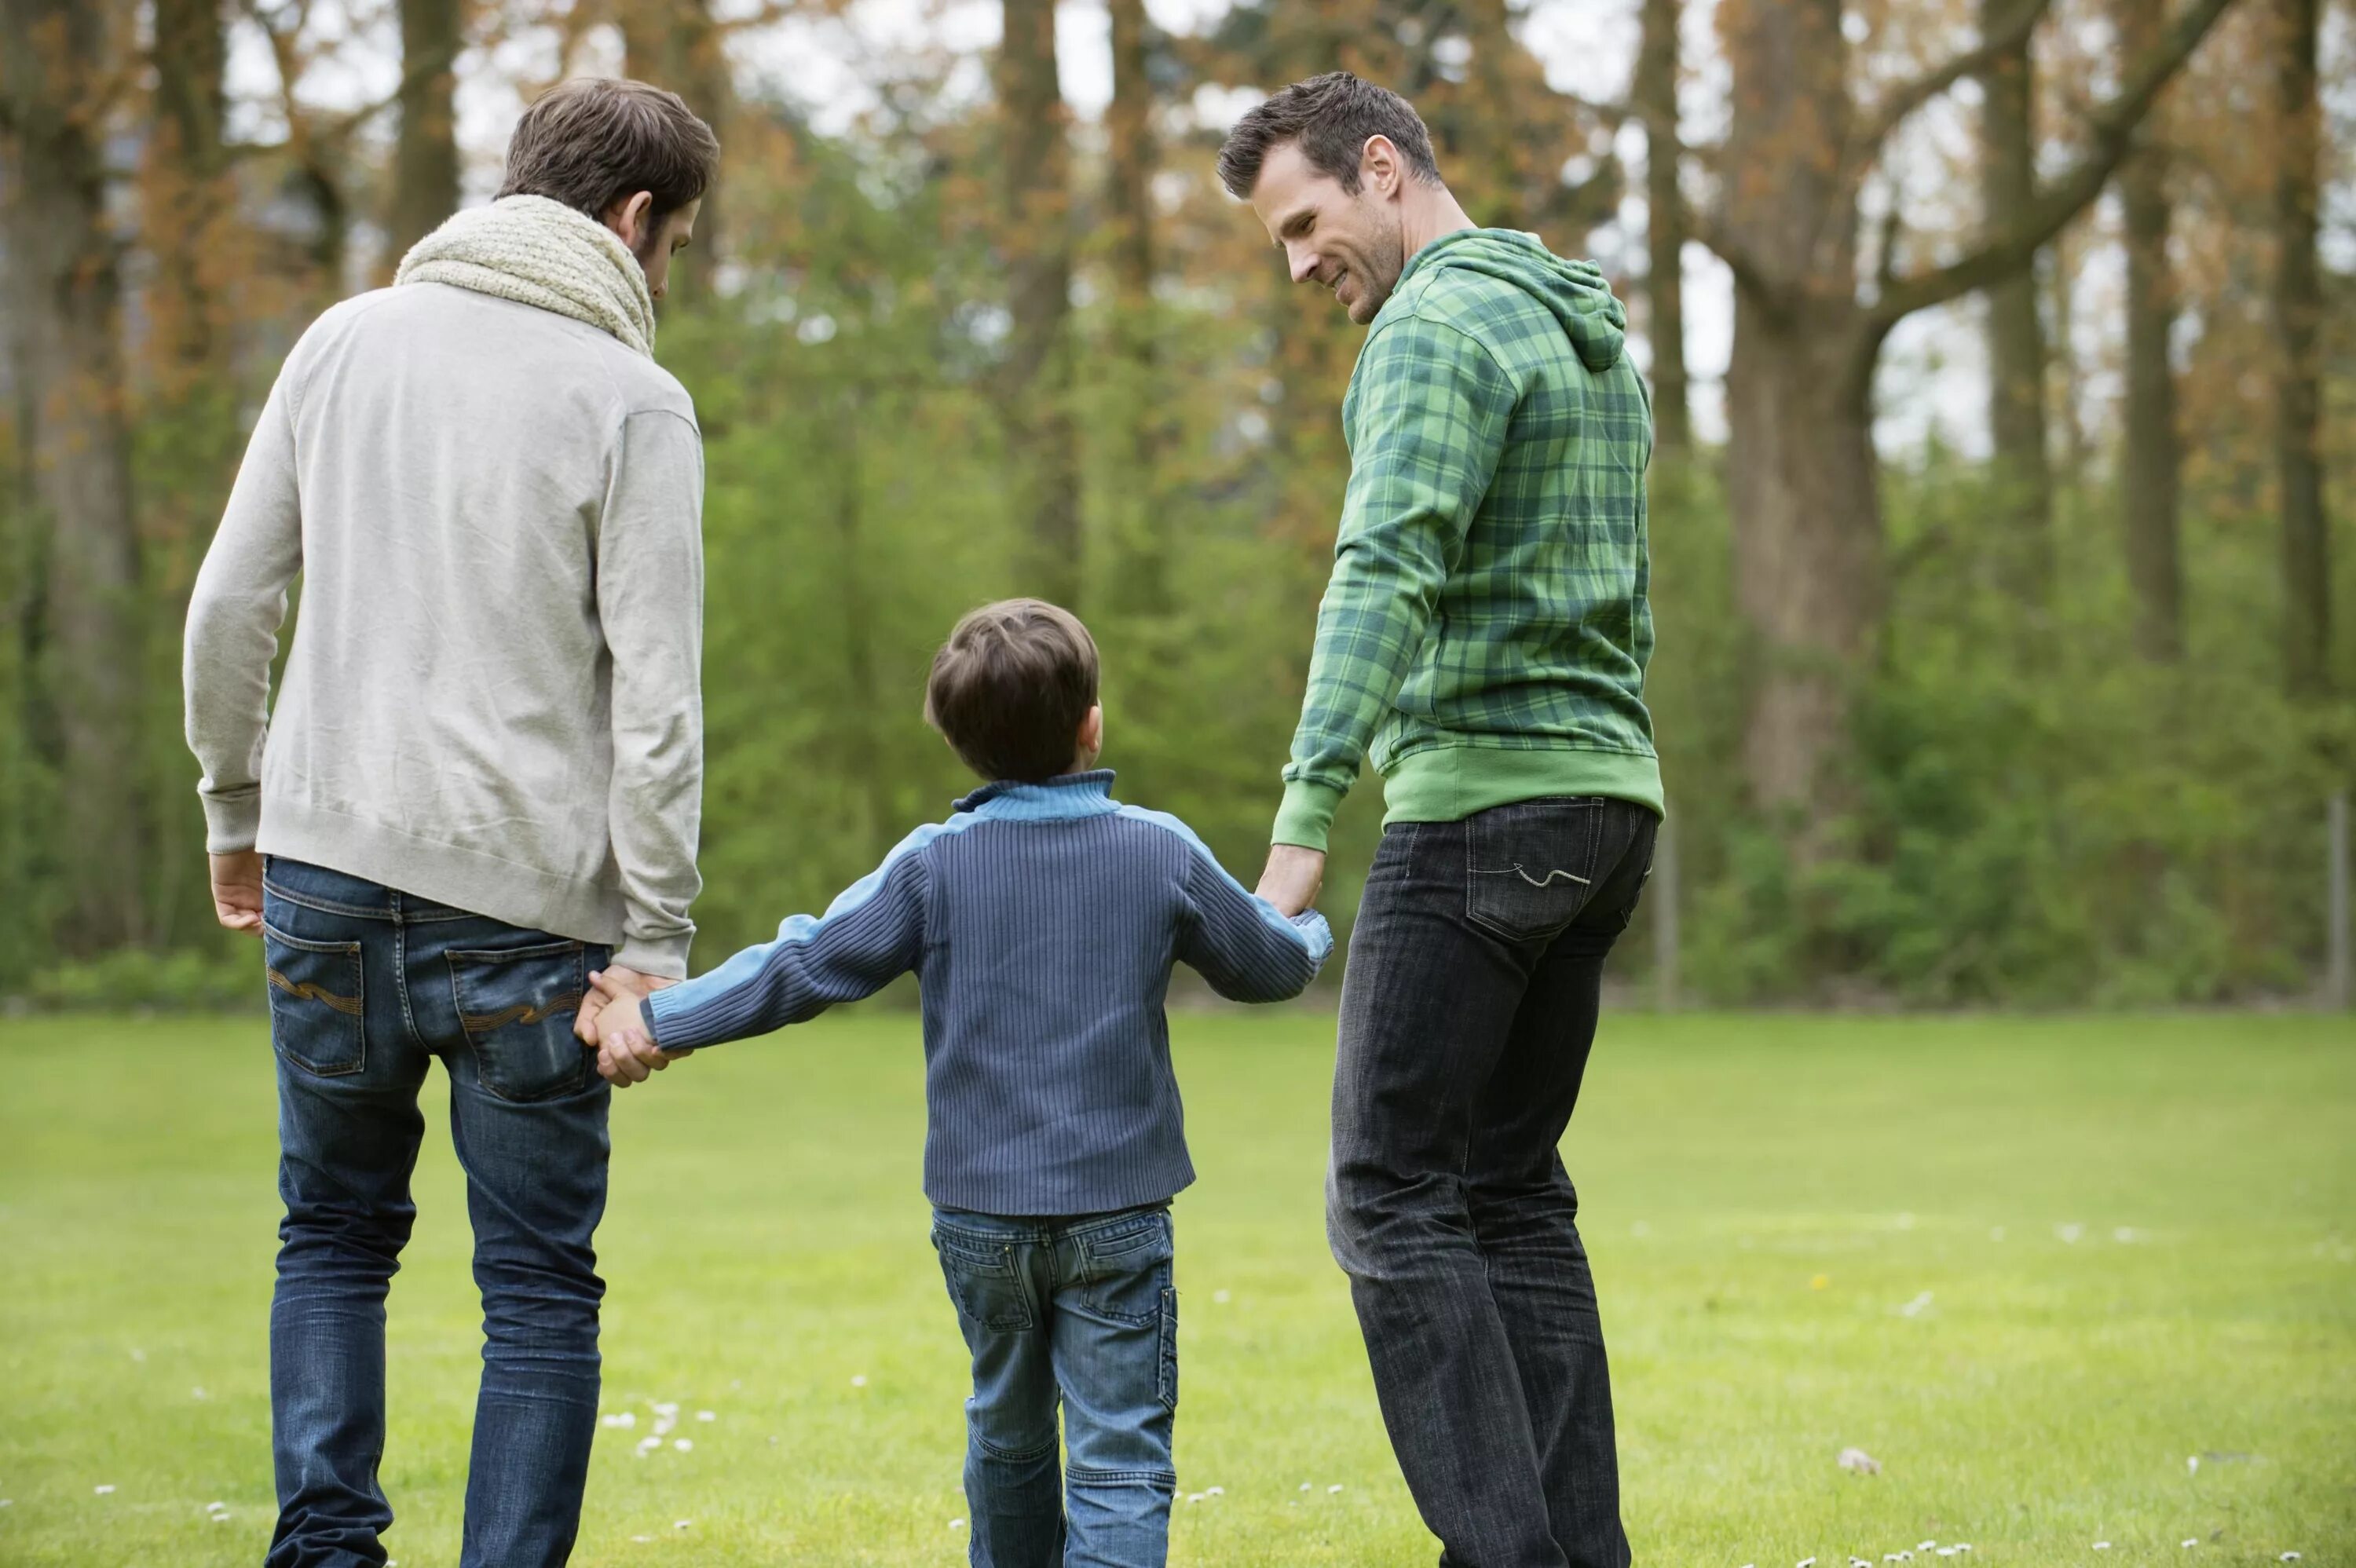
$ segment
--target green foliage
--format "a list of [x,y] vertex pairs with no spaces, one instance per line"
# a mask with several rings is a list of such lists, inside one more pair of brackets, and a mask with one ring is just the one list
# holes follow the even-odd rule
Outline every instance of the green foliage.
[[[2324,802],[2356,758],[2356,717],[2295,708],[2279,696],[2276,537],[2261,496],[2239,477],[2190,485],[2185,528],[2190,657],[2169,670],[2133,658],[2114,491],[2098,478],[2062,490],[2050,609],[2008,599],[1984,548],[1991,481],[1979,466],[1940,453],[1884,477],[1894,579],[1879,658],[1860,670],[1841,830],[1805,862],[1749,798],[1742,750],[1755,651],[1734,597],[1729,517],[1714,454],[1651,476],[1657,649],[1649,688],[1680,848],[1684,994],[1722,1004],[1836,999],[1904,1006],[2126,1006],[2303,997],[2322,965]],[[936,122],[877,120],[844,142],[768,119],[730,176],[730,266],[687,265],[666,311],[659,352],[697,399],[706,435],[708,770],[698,961],[707,965],[830,898],[974,784],[919,717],[929,656],[960,612],[1030,588],[992,380],[1004,336],[1002,263],[975,214],[987,205],[970,119]],[[1340,385],[1356,342],[1312,291],[1282,295],[1245,218],[1214,197],[1170,216],[1158,241],[1174,279],[1143,322],[1123,317],[1085,263],[1074,336],[1086,528],[1080,610],[1103,647],[1108,750],[1124,797],[1181,815],[1246,881],[1257,871],[1297,708],[1348,459],[1337,438]],[[214,967],[252,959],[211,929],[191,767],[179,740],[177,660],[186,590],[232,464],[238,403],[255,404],[275,363],[263,356],[239,384],[144,406],[134,453],[145,546],[149,952],[179,956],[91,965],[27,992],[48,1006],[125,1000],[123,967],[153,961],[152,1002],[207,1003]],[[34,935],[21,957],[37,970],[76,868],[60,820],[42,671],[41,539],[8,447],[0,448],[0,897]],[[1344,934],[1383,809],[1369,776],[1337,822],[1326,907]],[[1640,918],[1614,963],[1623,978],[1653,963],[1651,922]],[[1154,418],[1151,472],[1130,458],[1139,398]],[[258,342],[297,324],[255,323]]]

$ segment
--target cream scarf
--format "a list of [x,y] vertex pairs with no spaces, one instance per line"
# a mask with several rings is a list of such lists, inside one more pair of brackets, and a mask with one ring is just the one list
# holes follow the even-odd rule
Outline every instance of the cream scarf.
[[395,273],[395,285],[421,282],[444,283],[555,312],[601,328],[640,354],[651,355],[657,324],[643,270],[626,246],[605,225],[546,197],[518,195],[455,214],[409,251]]

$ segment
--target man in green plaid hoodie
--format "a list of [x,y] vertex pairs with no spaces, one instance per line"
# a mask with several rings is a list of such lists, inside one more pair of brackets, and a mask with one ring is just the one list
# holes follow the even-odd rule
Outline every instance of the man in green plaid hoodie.
[[1642,680],[1651,647],[1644,478],[1652,441],[1648,392],[1624,352],[1624,312],[1594,266],[1556,258],[1533,235],[1474,227],[1440,179],[1425,126],[1398,96],[1339,71],[1288,87],[1239,121],[1220,153],[1219,175],[1286,252],[1293,281],[1323,283],[1369,333],[1343,407],[1353,468],[1262,894],[1290,913],[1317,896],[1330,819],[1368,755],[1385,779],[1386,827],[1354,930],[1342,1008],[1328,1197],[1328,1236],[1351,1284],[1387,1424],[1407,1480],[1450,1568],[1625,1568],[1631,1552],[1622,1524],[1607,1365],[1591,1277],[1575,1224],[1577,1198],[1558,1155],[1594,1036],[1603,957],[1633,915],[1664,803]]

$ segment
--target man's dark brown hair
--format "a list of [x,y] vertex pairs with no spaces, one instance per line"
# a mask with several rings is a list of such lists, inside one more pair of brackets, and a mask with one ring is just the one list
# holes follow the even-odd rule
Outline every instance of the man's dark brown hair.
[[720,150],[714,133],[677,94],[637,80],[576,77],[558,84],[527,107],[509,143],[500,196],[534,195],[551,198],[600,220],[614,204],[645,189],[653,196],[649,221],[656,222],[702,196],[711,180]]
[[1362,150],[1368,138],[1380,133],[1395,144],[1414,176],[1435,185],[1440,178],[1428,129],[1411,105],[1398,94],[1344,71],[1335,71],[1289,85],[1245,114],[1229,132],[1218,154],[1217,174],[1228,193],[1248,200],[1269,152],[1286,142],[1297,142],[1312,168],[1338,181],[1346,194],[1358,192]]
[[962,617],[934,658],[927,685],[924,714],[968,765],[986,780],[1041,781],[1069,771],[1076,756],[1077,732],[1098,694],[1099,657],[1092,637],[1077,618],[1057,606],[1034,599],[1012,599],[982,606]]

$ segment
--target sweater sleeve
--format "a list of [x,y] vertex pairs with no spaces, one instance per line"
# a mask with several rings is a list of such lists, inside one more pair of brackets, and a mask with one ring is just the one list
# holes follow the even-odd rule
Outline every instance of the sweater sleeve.
[[679,1051],[757,1035],[816,1017],[830,1005],[866,997],[916,966],[924,945],[925,868],[918,851],[937,827],[932,826],[904,840],[877,869],[836,898],[822,916],[793,915],[781,923],[776,940],[740,951],[707,975],[651,994],[644,1008],[650,1034],[662,1050]]
[[1409,315],[1384,326],[1369,340],[1353,379],[1355,404],[1347,431],[1353,460],[1337,539],[1335,566],[1321,604],[1304,701],[1272,837],[1275,842],[1323,850],[1332,818],[1423,644],[1430,618],[1495,472],[1516,399],[1514,385],[1485,347],[1453,325]]
[[255,426],[222,517],[192,587],[184,639],[184,709],[186,738],[200,766],[198,789],[207,822],[207,850],[218,855],[253,848],[261,817],[261,773],[266,736],[270,672],[288,606],[288,589],[302,564],[302,525],[292,406],[294,374],[291,362],[275,381]]
[[612,767],[606,809],[609,836],[623,899],[624,941],[614,962],[644,973],[673,978],[684,977],[694,927],[688,912],[701,885],[696,865],[703,760],[700,684],[703,572],[701,534],[702,465],[700,434],[690,420],[665,409],[626,417],[613,480],[599,524],[596,589],[599,616],[612,667],[611,713]]
[[1333,946],[1332,934],[1323,916],[1312,910],[1288,919],[1270,904],[1245,890],[1191,834],[1185,892],[1189,917],[1178,944],[1178,956],[1198,971],[1220,996],[1241,1002],[1270,1002],[1296,997],[1315,978]]

